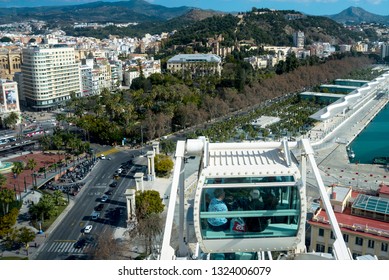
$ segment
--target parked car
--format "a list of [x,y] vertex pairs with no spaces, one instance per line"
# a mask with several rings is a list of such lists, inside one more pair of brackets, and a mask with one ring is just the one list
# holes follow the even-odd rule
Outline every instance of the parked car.
[[109,190],[104,193],[107,195],[112,195],[113,194],[112,190]]
[[108,196],[107,195],[103,195],[101,198],[101,202],[106,202],[108,200]]
[[104,154],[101,154],[100,157],[100,159],[105,160],[106,158]]
[[115,181],[113,182],[108,186],[115,188],[113,187],[116,187],[118,183]]

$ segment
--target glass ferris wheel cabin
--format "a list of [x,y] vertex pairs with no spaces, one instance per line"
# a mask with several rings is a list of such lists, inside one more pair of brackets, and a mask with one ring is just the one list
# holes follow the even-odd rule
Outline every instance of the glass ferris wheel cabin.
[[[285,251],[302,249],[304,245],[306,195],[305,188],[302,183],[297,161],[292,157],[287,145],[282,146],[277,142],[278,148],[274,144],[258,143],[208,143],[204,153],[203,164],[196,189],[194,205],[194,227],[197,240],[202,251],[208,253],[248,252],[269,251]],[[211,207],[215,204],[225,203],[221,211],[219,206]],[[218,196],[222,193],[222,199]],[[218,226],[222,222],[222,227]]]
[[[173,176],[162,244],[158,259],[169,260],[180,258],[189,259],[229,259],[266,259],[265,253],[272,259],[270,252],[281,252],[294,259],[303,258],[313,259],[319,256],[307,252],[305,246],[305,228],[307,211],[306,184],[306,172],[308,159],[312,169],[322,201],[327,212],[335,238],[334,253],[336,259],[353,259],[344,241],[314,157],[314,152],[308,140],[304,139],[297,142],[289,142],[285,139],[280,142],[226,143],[210,143],[204,138],[190,139],[177,142]],[[185,185],[185,157],[195,155],[201,157],[194,193],[192,185],[187,189]],[[173,224],[178,217],[178,239],[172,236]],[[299,162],[293,155],[290,149],[295,149],[299,156]],[[191,206],[185,209],[189,200]]]

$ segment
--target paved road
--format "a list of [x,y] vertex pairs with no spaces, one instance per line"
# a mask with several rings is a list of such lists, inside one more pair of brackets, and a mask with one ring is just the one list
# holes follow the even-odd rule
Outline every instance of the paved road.
[[[115,180],[111,177],[121,164],[129,160],[129,154],[125,152],[110,153],[111,160],[100,160],[85,180],[86,184],[75,198],[73,205],[65,217],[61,220],[59,225],[47,235],[47,238],[36,256],[36,259],[45,260],[64,259],[71,254],[80,254],[86,251],[87,247],[94,246],[93,242],[81,249],[75,249],[74,244],[80,239],[88,235],[96,237],[107,232],[112,233],[115,227],[126,227],[126,222],[124,219],[118,220],[115,214],[118,208],[125,208],[126,206],[123,194],[125,190],[129,185],[134,184],[133,179],[129,176],[123,176],[118,182],[118,186],[114,188],[108,186]],[[96,220],[91,220],[91,214],[94,210],[95,206],[99,204],[101,196],[110,189],[114,192],[104,204],[104,209],[100,213],[100,217]],[[83,230],[88,224],[93,226],[91,234],[84,234]]]

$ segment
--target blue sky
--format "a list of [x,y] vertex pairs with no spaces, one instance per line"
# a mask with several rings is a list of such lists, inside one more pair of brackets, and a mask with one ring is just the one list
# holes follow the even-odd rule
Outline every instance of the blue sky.
[[[381,15],[389,15],[389,0],[145,0],[151,3],[171,7],[187,6],[205,9],[210,9],[229,12],[250,11],[252,7],[286,10],[294,10],[313,15],[327,15],[336,14],[351,6],[361,7],[369,12]],[[0,0],[0,7],[22,7],[43,6],[79,4],[97,1],[97,0],[16,0]],[[111,2],[116,0],[107,0]]]
[[148,2],[169,7],[188,6],[198,7],[204,9],[210,9],[226,11],[249,11],[252,7],[277,9],[282,10],[294,10],[313,15],[325,15],[336,14],[351,6],[355,6],[360,7],[372,13],[383,15],[389,15],[389,0],[147,0]]

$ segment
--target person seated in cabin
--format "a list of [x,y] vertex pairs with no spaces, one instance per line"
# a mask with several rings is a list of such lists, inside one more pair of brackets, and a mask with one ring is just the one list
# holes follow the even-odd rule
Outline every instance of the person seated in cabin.
[[[214,190],[214,196],[211,200],[208,209],[209,212],[228,212],[228,209],[226,203],[224,202],[225,194],[224,190],[220,188],[218,188]],[[230,228],[230,220],[224,217],[219,217],[215,218],[208,218],[208,224],[210,228],[214,231],[221,231],[226,230]]]
[[[247,230],[250,232],[260,232],[264,230],[268,225],[270,220],[266,217],[245,217],[245,222],[247,226]],[[245,210],[250,211],[260,210],[264,210],[265,206],[259,190],[255,189],[253,189],[250,193],[250,195]]]
[[263,192],[262,197],[264,205],[264,209],[267,210],[275,210],[277,207],[279,198],[276,191],[271,188],[270,188]]

